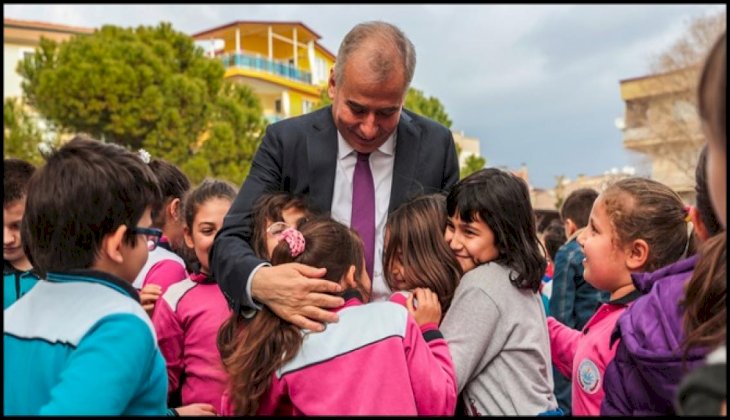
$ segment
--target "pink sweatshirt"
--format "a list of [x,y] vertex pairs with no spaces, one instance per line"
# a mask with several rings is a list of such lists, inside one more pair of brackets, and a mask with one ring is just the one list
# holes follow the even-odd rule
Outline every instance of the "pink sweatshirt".
[[564,325],[552,317],[547,317],[551,346],[552,362],[558,370],[572,381],[572,414],[578,416],[595,416],[600,415],[600,407],[605,395],[603,384],[604,374],[609,363],[614,357],[618,346],[617,342],[610,346],[610,337],[618,319],[628,306],[640,294],[636,291],[624,297],[601,305],[584,327],[582,331],[575,330]]
[[[187,279],[172,285],[158,301],[152,319],[157,336],[159,347],[166,361],[168,376],[168,396],[182,386],[182,405],[194,403],[211,403],[219,414],[221,398],[226,386],[227,376],[222,367],[216,341],[219,328],[230,315],[227,302],[218,285],[204,274],[194,274]],[[179,382],[183,373],[185,374],[183,384]]]
[[[306,334],[301,350],[291,361],[275,372],[271,387],[262,399],[258,414],[297,415],[453,415],[456,403],[456,381],[454,369],[447,343],[434,323],[420,328],[402,305],[391,302],[375,302],[363,305],[358,297],[347,293],[345,306],[336,310],[340,317],[339,323],[329,324],[324,332]],[[234,414],[226,395],[224,399],[224,414]]]

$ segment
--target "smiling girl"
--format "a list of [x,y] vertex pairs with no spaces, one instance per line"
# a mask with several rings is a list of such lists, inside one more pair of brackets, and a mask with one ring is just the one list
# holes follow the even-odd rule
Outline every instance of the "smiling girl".
[[220,413],[220,402],[225,386],[227,376],[223,370],[216,344],[218,329],[231,314],[225,298],[214,279],[209,277],[209,251],[217,232],[223,224],[223,220],[236,194],[234,187],[224,181],[206,180],[186,196],[183,206],[185,220],[184,237],[186,245],[194,250],[199,262],[199,269],[188,278],[171,286],[158,302],[152,317],[160,349],[166,361],[168,376],[168,397],[175,397],[179,392],[183,404],[198,403],[208,403],[214,407],[216,413]]
[[595,288],[610,293],[609,301],[601,306],[581,331],[570,328],[551,317],[547,318],[550,333],[552,360],[558,370],[572,380],[572,407],[574,415],[599,415],[601,403],[605,395],[603,381],[607,366],[614,357],[617,348],[616,341],[612,335],[616,322],[631,302],[640,296],[632,280],[632,273],[650,272],[681,259],[689,251],[691,236],[687,232],[687,212],[679,196],[668,187],[655,181],[642,178],[629,178],[618,181],[607,188],[594,202],[587,227],[577,238],[584,252],[584,279]]
[[450,219],[447,225],[446,239],[465,273],[456,290],[451,305],[442,323],[441,329],[449,344],[457,374],[458,385],[467,415],[536,415],[555,411],[558,407],[553,391],[552,370],[550,364],[550,346],[542,300],[538,291],[546,265],[536,232],[535,219],[525,181],[510,173],[494,168],[487,168],[473,174],[456,184],[447,198],[447,211]]

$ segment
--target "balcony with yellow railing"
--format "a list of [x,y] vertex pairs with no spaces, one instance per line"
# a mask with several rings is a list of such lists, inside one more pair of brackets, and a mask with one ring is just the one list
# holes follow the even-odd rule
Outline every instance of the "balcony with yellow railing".
[[312,77],[311,72],[294,67],[285,62],[274,60],[270,60],[264,57],[241,53],[230,53],[224,54],[219,57],[226,69],[233,68],[240,68],[260,71],[301,83],[312,85]]

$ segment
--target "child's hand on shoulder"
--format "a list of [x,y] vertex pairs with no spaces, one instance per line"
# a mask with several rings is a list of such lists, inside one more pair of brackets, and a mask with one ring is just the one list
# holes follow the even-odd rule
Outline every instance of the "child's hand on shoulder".
[[161,295],[161,286],[151,283],[146,285],[141,289],[140,294],[140,301],[142,306],[147,313],[151,316],[156,302]]
[[425,288],[416,288],[410,295],[406,303],[406,306],[409,312],[414,318],[419,326],[422,326],[429,323],[434,323],[438,325],[441,319],[441,306],[437,295],[429,289]]

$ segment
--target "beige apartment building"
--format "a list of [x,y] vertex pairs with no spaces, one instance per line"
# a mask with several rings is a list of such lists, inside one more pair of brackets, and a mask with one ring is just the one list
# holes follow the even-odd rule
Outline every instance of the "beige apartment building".
[[701,147],[704,142],[695,105],[696,68],[689,68],[684,70],[629,79],[620,81],[621,96],[626,105],[622,128],[624,148],[644,154],[651,161],[651,178],[670,186],[688,203],[695,204],[694,184],[694,172]]
[[16,70],[18,64],[26,55],[33,54],[41,39],[43,37],[59,42],[64,41],[75,35],[92,33],[95,29],[69,26],[51,23],[4,18],[4,81],[3,85],[4,99],[11,97],[21,97],[21,83],[22,79]]

